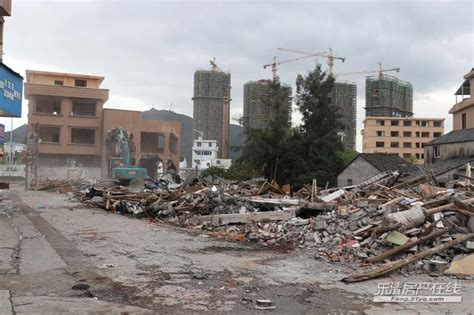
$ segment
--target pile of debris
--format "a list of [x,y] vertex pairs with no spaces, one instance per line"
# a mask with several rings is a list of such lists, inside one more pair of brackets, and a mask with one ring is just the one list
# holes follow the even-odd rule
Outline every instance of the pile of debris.
[[468,275],[474,273],[472,266],[466,270],[453,270],[453,265],[464,267],[466,259],[472,260],[473,254],[465,258],[474,248],[474,209],[471,205],[474,199],[470,184],[461,183],[457,189],[445,189],[434,185],[435,179],[432,174],[418,177],[400,184],[395,184],[400,175],[396,172],[384,172],[356,186],[318,191],[314,181],[290,197],[290,186],[280,186],[276,183],[257,179],[245,182],[234,182],[216,178],[188,178],[178,184],[170,178],[154,182],[149,180],[145,183],[146,189],[139,192],[133,192],[121,186],[105,187],[89,184],[74,192],[74,196],[85,203],[111,211],[143,218],[158,219],[184,227],[208,231],[211,236],[228,240],[253,242],[269,247],[279,247],[285,249],[303,248],[314,253],[316,258],[337,262],[361,265],[386,263],[369,272],[344,279],[344,281],[358,281],[373,278],[408,265],[406,272],[424,270],[432,275],[440,274],[445,271]]

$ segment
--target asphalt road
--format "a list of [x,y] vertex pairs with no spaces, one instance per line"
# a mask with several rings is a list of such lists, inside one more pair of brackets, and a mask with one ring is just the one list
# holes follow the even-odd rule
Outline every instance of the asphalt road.
[[[280,314],[448,314],[468,314],[474,310],[474,282],[463,280],[463,303],[416,304],[374,303],[372,299],[380,282],[397,281],[434,281],[432,277],[422,276],[406,278],[398,274],[382,279],[347,285],[338,281],[353,271],[350,266],[341,266],[316,260],[308,252],[283,253],[247,245],[211,239],[203,231],[187,231],[156,222],[134,219],[91,208],[69,200],[67,196],[53,193],[26,191],[20,186],[0,194],[0,314],[82,314],[86,313],[145,314],[219,313],[246,314],[269,312]],[[270,299],[276,309],[269,311],[256,310],[255,305],[258,299]],[[450,281],[453,279],[441,277],[435,281]]]

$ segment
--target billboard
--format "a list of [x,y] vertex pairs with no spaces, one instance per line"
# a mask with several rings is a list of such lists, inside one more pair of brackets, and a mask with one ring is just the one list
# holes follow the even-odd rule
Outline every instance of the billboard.
[[23,86],[23,77],[14,71],[4,64],[0,62],[0,117],[21,117],[22,102]]

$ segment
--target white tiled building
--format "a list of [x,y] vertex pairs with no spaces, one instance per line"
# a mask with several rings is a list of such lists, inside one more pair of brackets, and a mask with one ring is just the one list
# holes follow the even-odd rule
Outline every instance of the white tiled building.
[[192,155],[192,165],[193,169],[204,170],[212,166],[221,167],[226,169],[230,167],[232,160],[230,159],[218,159],[218,148],[216,140],[204,140],[200,137],[193,142]]

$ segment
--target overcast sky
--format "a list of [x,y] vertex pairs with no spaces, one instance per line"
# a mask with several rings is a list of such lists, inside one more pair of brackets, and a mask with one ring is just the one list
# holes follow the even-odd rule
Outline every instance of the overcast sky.
[[[295,58],[293,54],[276,51],[277,46],[317,52],[333,47],[335,54],[347,58],[345,63],[336,62],[335,73],[377,69],[380,61],[385,68],[400,67],[399,78],[410,82],[414,85],[414,112],[419,117],[446,117],[446,131],[451,130],[452,122],[447,112],[454,102],[453,94],[474,62],[473,22],[474,10],[473,1],[395,1],[362,2],[358,1],[160,1],[142,0],[124,1],[104,0],[84,1],[13,0],[13,12],[11,17],[6,17],[4,62],[23,75],[26,69],[105,75],[103,87],[110,89],[110,98],[105,107],[145,110],[152,108],[169,109],[192,117],[193,72],[199,69],[210,69],[209,60],[215,56],[220,67],[231,72],[232,86],[231,118],[242,113],[243,84],[247,81],[271,77],[270,69],[264,70],[263,65],[271,62],[274,54],[282,59]],[[297,74],[307,72],[318,62],[325,64],[325,59],[308,59],[281,65],[279,73],[282,81],[293,85]],[[365,100],[365,76],[343,77],[358,84],[358,131],[362,128]],[[27,121],[26,100],[23,107],[23,118],[14,120],[14,125],[19,126]],[[9,130],[10,119],[0,119]],[[298,124],[299,115],[294,114],[293,123]],[[362,143],[358,136],[358,149]]]

